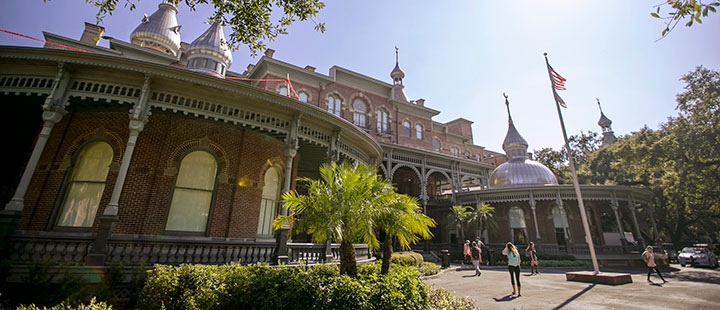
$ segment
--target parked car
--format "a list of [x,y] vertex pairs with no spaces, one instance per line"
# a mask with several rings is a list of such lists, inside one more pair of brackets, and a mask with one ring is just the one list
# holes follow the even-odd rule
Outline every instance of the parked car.
[[685,247],[678,256],[678,261],[682,267],[687,265],[696,266],[705,266],[713,268],[718,267],[718,261],[717,256],[706,247]]

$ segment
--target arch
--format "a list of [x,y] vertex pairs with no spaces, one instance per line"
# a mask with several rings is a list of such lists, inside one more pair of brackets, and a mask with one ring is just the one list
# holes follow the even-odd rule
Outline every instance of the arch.
[[174,183],[164,229],[166,232],[203,233],[207,232],[212,206],[217,189],[217,181],[219,169],[218,158],[206,149],[198,148],[187,151],[180,161],[179,170]]
[[74,158],[73,163],[72,174],[65,186],[66,190],[63,198],[63,202],[56,221],[56,226],[71,227],[92,227],[103,195],[107,180],[108,173],[113,159],[114,152],[110,143],[104,140],[96,139],[83,144]]
[[[275,87],[275,92],[279,93],[279,94],[284,96],[288,96],[289,92],[289,88],[287,82],[280,82],[282,83],[278,83]],[[284,93],[283,91],[284,88]]]
[[71,166],[74,158],[77,154],[78,150],[85,146],[89,142],[93,140],[103,140],[109,143],[113,150],[113,158],[110,169],[113,170],[117,170],[121,162],[124,148],[122,146],[124,145],[123,141],[117,133],[113,131],[110,131],[102,127],[100,127],[92,131],[89,131],[74,139],[63,155],[60,170],[65,170]]
[[342,114],[343,107],[345,100],[338,92],[334,91],[328,94],[325,101],[327,108],[328,112],[337,116],[341,116]]
[[[436,169],[431,169],[426,172],[425,181],[425,192],[429,199],[440,199],[448,191],[452,192],[453,187],[453,183],[451,178],[445,171]],[[442,181],[433,177],[433,174],[437,174],[444,178],[447,183],[442,183]]]
[[555,205],[551,210],[551,214],[556,237],[558,245],[566,245],[565,240],[570,240],[571,235],[570,232],[570,227],[568,219],[568,215],[565,209]]
[[409,120],[406,119],[402,121],[403,133],[406,137],[411,137],[412,135],[412,124]]
[[352,103],[353,117],[353,122],[357,127],[367,128],[368,126],[367,117],[368,119],[368,104],[362,97],[358,97],[353,99]]
[[386,179],[390,180],[392,179],[388,177],[389,175],[389,174],[386,167],[385,166],[384,162],[383,164],[379,165],[380,169],[383,174],[383,175]]
[[377,125],[377,131],[383,133],[390,133],[390,126],[389,115],[390,115],[387,110],[383,107],[379,107],[376,109]]
[[406,167],[414,171],[416,174],[419,180],[423,180],[421,174],[417,168],[413,166],[405,164],[396,164],[391,170],[391,175],[390,180],[392,180],[392,177],[398,169],[402,167]]
[[169,156],[165,172],[166,175],[174,175],[178,172],[180,160],[192,149],[203,149],[208,151],[218,159],[218,173],[220,181],[224,183],[227,181],[228,171],[232,170],[232,167],[228,167],[227,155],[223,148],[218,144],[206,137],[198,139],[194,139],[186,141],[178,146]]
[[433,137],[432,142],[433,146],[433,150],[436,152],[441,152],[442,148],[442,145],[440,141],[437,137]]
[[508,221],[510,232],[511,239],[514,244],[527,244],[529,240],[527,232],[527,227],[525,219],[525,214],[523,209],[518,206],[513,206],[508,209]]
[[272,237],[273,232],[272,225],[272,221],[277,214],[278,204],[280,197],[282,182],[283,180],[281,171],[276,167],[271,167],[264,173],[260,209],[258,220],[257,237]]
[[[422,175],[416,167],[403,164],[399,164],[392,169],[392,178],[389,179],[396,187],[397,192],[421,198],[422,200],[425,196],[425,181],[422,177]],[[401,173],[397,172],[402,168],[408,169],[408,171]]]
[[[304,88],[302,88],[297,91],[298,96],[298,100],[305,103],[310,103],[312,100],[311,92]],[[304,102],[303,99],[303,93],[305,95]]]

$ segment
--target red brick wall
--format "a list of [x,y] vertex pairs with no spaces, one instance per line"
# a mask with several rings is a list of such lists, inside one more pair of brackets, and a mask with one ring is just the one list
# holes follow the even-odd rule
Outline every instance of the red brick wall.
[[[208,235],[213,237],[254,238],[256,234],[262,190],[261,185],[269,159],[284,173],[283,143],[258,133],[234,126],[179,114],[155,111],[139,136],[119,203],[119,219],[113,232],[123,234],[162,234],[180,159],[189,151],[196,148],[208,150],[217,156],[219,164],[218,181],[209,219]],[[116,159],[115,169],[111,168],[97,215],[101,214],[108,203],[114,186],[118,166],[129,135],[127,112],[80,112],[67,115],[53,130],[26,195],[23,224],[29,230],[43,230],[47,228],[52,214],[61,204],[64,179],[71,172],[65,159],[70,158],[79,150],[82,143],[98,136],[97,130],[100,126],[105,129],[104,137],[114,148]],[[247,186],[238,186],[238,180],[244,177],[250,181]]]

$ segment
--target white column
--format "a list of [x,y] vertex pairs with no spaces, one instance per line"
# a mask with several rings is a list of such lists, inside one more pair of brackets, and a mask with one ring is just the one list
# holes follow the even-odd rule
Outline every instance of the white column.
[[529,202],[532,212],[535,229],[536,235],[536,241],[539,241],[541,238],[537,222],[536,211],[536,202],[534,199],[532,192],[530,192],[530,197]]
[[121,163],[112,193],[111,200],[105,209],[103,215],[110,216],[117,216],[119,208],[119,201],[125,181],[136,143],[139,133],[144,129],[144,122],[141,121],[131,120],[129,125],[130,131],[129,137]]
[[641,245],[645,245],[639,228],[639,223],[638,225],[635,209],[636,211],[634,200],[631,195],[631,198],[628,203],[628,207],[631,212],[631,217],[633,222],[634,230],[636,237],[636,242]]
[[57,123],[62,119],[64,113],[56,111],[45,111],[42,116],[44,123],[38,138],[17,188],[12,199],[6,205],[5,210],[18,211],[22,211],[24,207],[24,197],[28,187],[44,149],[53,127]]
[[621,239],[625,239],[624,231],[620,217],[618,207],[619,209],[619,204],[617,200],[613,194],[613,196],[611,202],[611,207],[614,213],[616,219],[618,231],[619,231]]

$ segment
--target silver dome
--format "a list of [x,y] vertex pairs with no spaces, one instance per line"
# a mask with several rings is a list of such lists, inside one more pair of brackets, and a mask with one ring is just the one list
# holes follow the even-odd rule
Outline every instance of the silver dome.
[[490,188],[508,187],[517,186],[544,185],[557,185],[558,183],[556,178],[549,168],[538,162],[527,158],[517,157],[500,165],[491,173],[489,183]]
[[215,22],[201,35],[188,46],[187,51],[188,57],[190,57],[197,53],[212,55],[221,58],[225,63],[226,67],[230,67],[232,60],[232,56],[231,51],[227,44],[222,27],[219,23]]
[[612,123],[612,121],[606,117],[602,111],[601,112],[601,116],[598,122],[598,125],[601,127],[610,127]]
[[132,33],[130,37],[131,43],[150,48],[173,56],[177,56],[179,51],[181,42],[180,33],[180,27],[178,24],[176,16],[178,12],[176,8],[167,3],[162,3],[158,5],[158,10],[150,16],[145,16],[142,21]]

